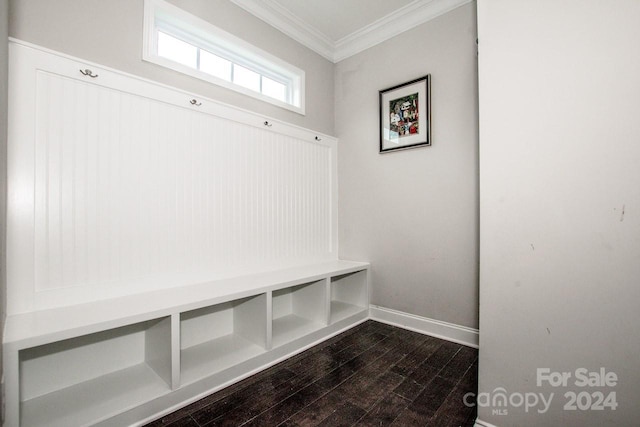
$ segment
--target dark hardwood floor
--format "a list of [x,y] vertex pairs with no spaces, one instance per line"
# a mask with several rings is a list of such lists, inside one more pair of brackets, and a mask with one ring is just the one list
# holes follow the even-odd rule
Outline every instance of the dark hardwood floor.
[[368,321],[264,371],[207,397],[148,425],[152,427],[162,426],[181,427],[226,426],[359,426],[473,426],[476,415],[475,409],[464,406],[463,397],[468,392],[477,392],[477,350],[457,344],[372,321]]

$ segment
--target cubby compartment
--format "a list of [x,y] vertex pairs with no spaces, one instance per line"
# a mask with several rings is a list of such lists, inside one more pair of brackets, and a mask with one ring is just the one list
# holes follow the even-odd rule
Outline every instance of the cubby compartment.
[[367,270],[358,271],[358,272],[337,276],[331,278],[331,293],[330,322],[331,324],[367,310],[368,304],[367,277]]
[[19,351],[19,366],[21,426],[33,426],[62,427],[88,425],[140,405],[171,391],[171,324],[170,317],[163,318],[108,330],[26,349]]
[[273,316],[272,333],[272,347],[278,347],[322,328],[327,325],[326,288],[326,281],[323,280],[273,291],[272,296],[272,312]]
[[189,384],[243,362],[265,352],[267,343],[267,307],[266,294],[260,294],[256,296],[232,301],[182,313],[180,322],[181,336],[181,385]]

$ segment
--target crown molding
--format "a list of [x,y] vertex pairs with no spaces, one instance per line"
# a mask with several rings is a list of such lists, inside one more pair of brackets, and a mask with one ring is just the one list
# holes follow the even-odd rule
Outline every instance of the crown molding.
[[335,42],[333,58],[333,62],[338,62],[414,28],[465,4],[472,2],[474,0],[418,0],[403,7]]
[[316,29],[299,18],[277,3],[271,0],[230,0],[235,4],[297,41],[306,46],[327,59],[334,62],[334,42],[323,33]]
[[312,25],[302,20],[273,0],[231,0],[232,2],[329,60],[336,63],[371,47],[376,45],[474,0],[417,0],[354,32],[336,41],[332,40]]

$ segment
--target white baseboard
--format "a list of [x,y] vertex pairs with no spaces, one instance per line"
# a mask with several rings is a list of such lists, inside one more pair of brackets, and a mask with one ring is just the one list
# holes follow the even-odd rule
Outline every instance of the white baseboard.
[[370,318],[377,321],[432,336],[475,348],[479,348],[479,330],[446,322],[402,312],[379,306],[370,305]]
[[474,427],[499,427],[497,426],[481,420],[480,419],[476,419]]

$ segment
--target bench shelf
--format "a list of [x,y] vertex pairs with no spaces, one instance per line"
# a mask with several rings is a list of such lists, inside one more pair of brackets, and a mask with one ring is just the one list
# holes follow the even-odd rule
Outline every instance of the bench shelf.
[[330,320],[331,324],[359,313],[368,310],[368,292],[366,276],[368,271],[359,271],[330,278],[331,286],[330,293],[331,297]]
[[241,379],[361,322],[368,318],[368,264],[348,261],[329,262],[171,289],[75,306],[8,316],[4,344],[7,385],[7,426],[129,425],[148,421]]
[[266,351],[267,336],[266,313],[266,293],[256,296],[228,302],[187,312],[181,314],[180,330],[181,342],[181,384],[188,384],[204,377],[226,369],[234,365],[254,357]]
[[272,347],[278,347],[322,328],[326,325],[326,307],[324,303],[325,299],[326,287],[325,281],[324,280],[277,290],[272,293],[273,306]]
[[92,334],[23,350],[19,353],[22,426],[64,426],[90,424],[96,421],[96,414],[108,414],[145,403],[171,391],[171,375],[170,318],[165,318]]

